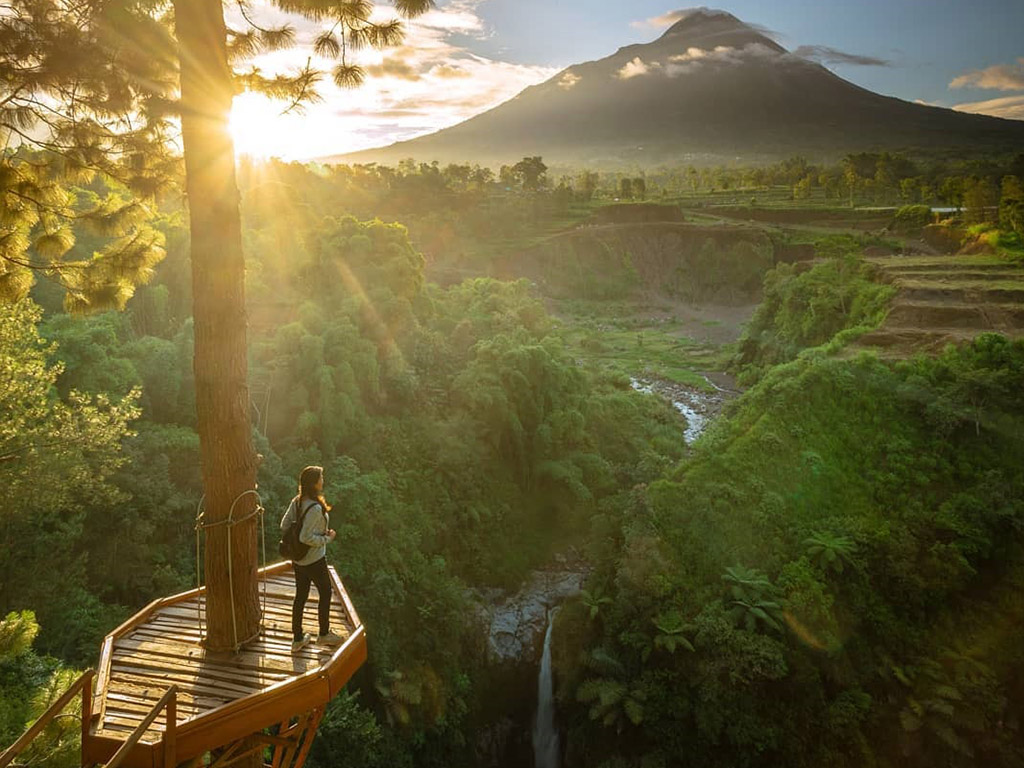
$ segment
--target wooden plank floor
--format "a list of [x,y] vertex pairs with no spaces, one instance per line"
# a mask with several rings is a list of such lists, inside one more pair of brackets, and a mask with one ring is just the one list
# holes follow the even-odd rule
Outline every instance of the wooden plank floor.
[[[171,684],[178,684],[177,721],[179,725],[222,705],[322,666],[337,647],[311,644],[295,654],[291,650],[291,606],[294,594],[294,578],[290,571],[270,576],[260,583],[261,603],[264,585],[267,591],[262,635],[235,655],[207,653],[199,643],[201,636],[197,618],[197,606],[205,612],[205,598],[201,596],[158,608],[146,621],[113,641],[109,679],[100,694],[100,719],[93,733],[123,739],[139,724]],[[345,640],[355,628],[337,591],[332,594],[331,629]],[[318,628],[316,587],[312,585],[304,613],[304,630],[315,635]],[[159,741],[166,723],[163,713],[143,738],[147,741]]]

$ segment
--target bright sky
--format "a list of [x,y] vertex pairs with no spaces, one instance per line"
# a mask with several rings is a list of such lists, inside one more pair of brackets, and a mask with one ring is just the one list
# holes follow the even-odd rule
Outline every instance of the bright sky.
[[[606,56],[622,46],[654,40],[681,6],[665,0],[440,0],[436,10],[408,23],[404,46],[382,52],[364,51],[357,55],[370,76],[359,90],[339,90],[326,75],[320,89],[324,102],[307,106],[303,114],[279,115],[281,107],[249,93],[237,97],[233,122],[238,152],[300,160],[380,146],[450,126],[507,100],[527,86],[542,81],[569,65]],[[825,64],[842,77],[871,90],[909,100],[1024,120],[1024,0],[770,0],[732,0],[717,7],[767,31],[790,51],[802,46],[826,46],[837,54]],[[300,68],[312,54],[310,43],[320,27],[264,6],[258,16],[263,22],[291,21],[298,30],[298,46],[264,56],[254,62],[268,74]],[[844,63],[864,58],[884,61],[868,65]],[[320,68],[329,73],[330,62],[320,61]]]

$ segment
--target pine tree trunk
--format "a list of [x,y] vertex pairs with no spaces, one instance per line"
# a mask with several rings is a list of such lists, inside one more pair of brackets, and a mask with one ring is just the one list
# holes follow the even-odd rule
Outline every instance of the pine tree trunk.
[[[195,346],[194,365],[198,427],[207,525],[227,520],[232,503],[242,492],[255,488],[256,462],[250,432],[244,279],[239,202],[232,141],[228,131],[228,118],[234,89],[226,53],[226,32],[220,0],[173,0],[181,66],[182,126],[188,207],[190,218]],[[205,577],[207,588],[207,647],[211,650],[228,650],[258,632],[259,610],[257,575],[257,521],[253,519],[235,527],[220,525],[206,530]],[[235,505],[233,518],[246,517],[255,507],[251,494]]]

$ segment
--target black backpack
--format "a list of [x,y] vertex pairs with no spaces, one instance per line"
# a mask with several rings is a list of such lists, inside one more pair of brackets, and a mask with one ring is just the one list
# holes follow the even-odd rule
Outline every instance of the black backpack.
[[299,536],[306,516],[313,505],[308,505],[304,511],[299,512],[302,502],[301,498],[296,500],[297,521],[285,529],[279,542],[278,549],[280,556],[287,560],[299,560],[307,555],[311,546],[300,541]]

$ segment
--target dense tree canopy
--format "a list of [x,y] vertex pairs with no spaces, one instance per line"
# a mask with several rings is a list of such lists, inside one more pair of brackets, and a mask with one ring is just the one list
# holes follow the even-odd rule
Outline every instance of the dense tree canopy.
[[[734,364],[754,386],[688,451],[678,418],[666,404],[631,391],[628,376],[591,370],[531,283],[482,277],[549,228],[622,190],[616,174],[582,178],[566,209],[557,189],[505,186],[479,168],[408,163],[394,169],[240,164],[249,338],[249,397],[260,494],[272,520],[294,492],[295,474],[306,464],[324,464],[338,542],[330,553],[371,633],[370,661],[328,711],[310,759],[317,765],[472,765],[499,688],[483,652],[473,589],[517,588],[525,575],[573,543],[595,569],[581,597],[564,606],[555,627],[555,670],[569,765],[704,765],[1018,765],[1019,655],[1015,632],[1020,581],[1021,345],[991,336],[937,358],[897,364],[829,357],[845,334],[878,321],[890,291],[862,270],[856,238],[821,238],[814,268],[776,266]],[[195,577],[193,517],[201,494],[187,232],[180,210],[167,202],[149,223],[168,251],[149,284],[139,286],[121,314],[65,315],[60,292],[40,281],[28,300],[1,306],[0,393],[0,487],[14,489],[0,523],[8,547],[0,559],[1,638],[16,638],[0,660],[0,737],[7,742],[78,667],[92,663],[102,634],[151,598],[191,587]],[[697,242],[698,275],[676,278],[691,295],[771,268],[771,248],[722,247],[711,238]],[[811,163],[794,161],[774,168],[695,172],[697,186],[757,177],[788,188],[815,171]],[[128,188],[98,178],[66,189],[81,210]],[[684,171],[645,174],[648,196],[690,178]],[[596,308],[594,340],[609,332],[607,299]],[[99,250],[104,238],[81,230],[74,246]],[[1011,180],[998,186],[1008,209],[1016,193]]]

